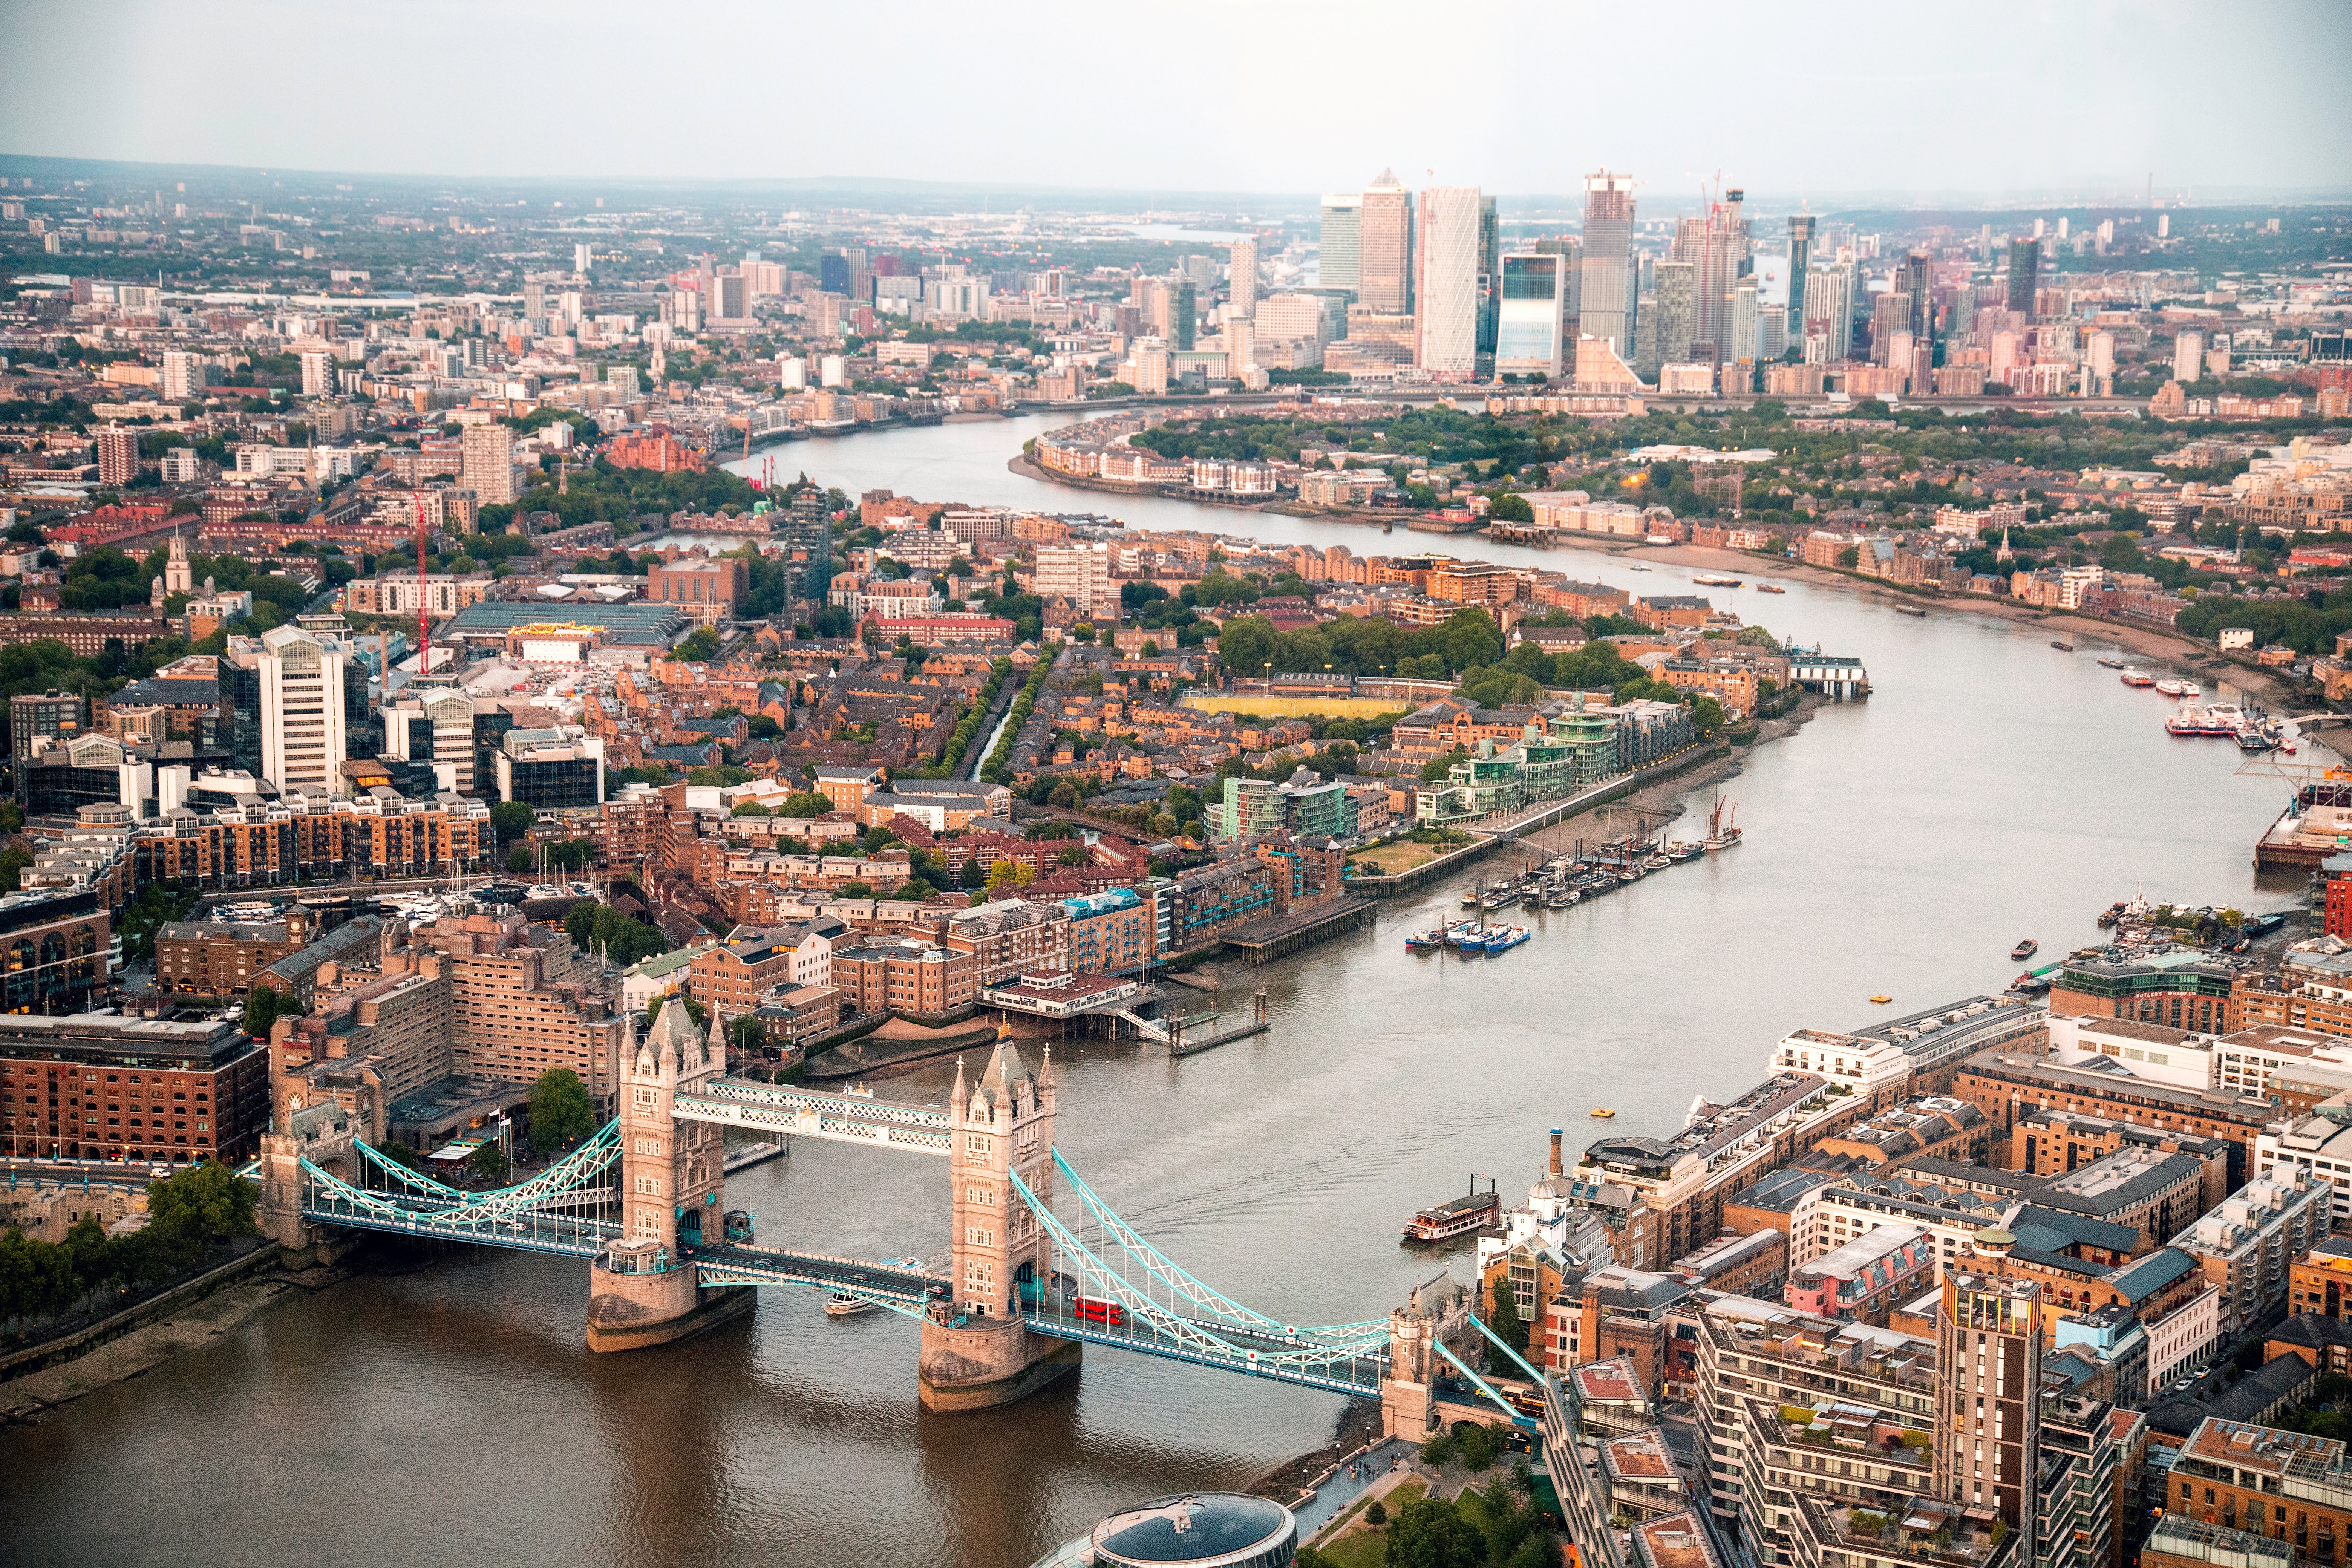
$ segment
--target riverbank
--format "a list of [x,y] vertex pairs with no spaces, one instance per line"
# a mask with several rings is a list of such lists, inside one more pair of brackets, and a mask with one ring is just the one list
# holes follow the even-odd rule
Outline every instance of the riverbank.
[[310,1295],[348,1277],[349,1271],[339,1268],[314,1268],[294,1273],[278,1273],[245,1279],[176,1308],[170,1318],[139,1327],[74,1359],[0,1385],[0,1426],[32,1426],[48,1418],[70,1403],[98,1390],[135,1378],[236,1331],[278,1307]]
[[1076,476],[1045,468],[1024,451],[1015,453],[1005,464],[1008,472],[1027,479],[1065,488],[1125,496],[1132,499],[1171,500],[1237,512],[1276,515],[1304,521],[1391,527],[1402,519],[1409,524],[1412,514],[1308,507],[1295,501],[1276,500],[1262,502],[1230,500],[1187,493],[1171,497],[1158,484],[1130,484]]

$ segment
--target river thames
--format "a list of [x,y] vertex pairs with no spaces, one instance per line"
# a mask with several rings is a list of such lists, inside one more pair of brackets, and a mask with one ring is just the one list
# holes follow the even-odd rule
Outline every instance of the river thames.
[[[1397,1229],[1414,1209],[1493,1174],[1513,1202],[1538,1173],[1550,1126],[1588,1142],[1593,1106],[1613,1106],[1617,1132],[1670,1132],[1697,1093],[1724,1099],[1751,1086],[1786,1030],[1859,1026],[1880,992],[1908,1012],[2001,987],[2012,942],[2032,935],[2049,958],[2094,939],[2093,915],[2143,885],[2149,899],[2287,908],[2296,889],[2255,888],[2250,847],[2284,799],[2278,779],[2241,775],[2234,746],[2168,737],[2163,699],[2119,685],[2094,633],[2063,653],[2037,628],[1962,613],[1912,619],[1848,591],[1789,579],[1785,595],[1691,587],[1688,570],[1577,552],[1540,552],[1060,489],[1008,474],[1004,460],[1055,416],[878,434],[775,448],[775,466],[849,490],[1119,515],[1137,527],[1190,527],[1377,553],[1433,549],[1553,567],[1640,592],[1705,592],[1781,636],[1864,659],[1876,690],[1753,752],[1720,791],[1737,799],[1746,843],[1582,909],[1534,915],[1535,941],[1487,961],[1408,955],[1402,936],[1454,902],[1459,884],[1384,907],[1376,928],[1256,972],[1225,1004],[1237,1014],[1262,981],[1273,1026],[1265,1035],[1178,1063],[1139,1045],[1057,1054],[1061,1149],[1103,1196],[1184,1267],[1251,1305],[1298,1322],[1379,1317],[1444,1262],[1401,1247]],[[1089,1347],[1082,1375],[1018,1407],[937,1418],[917,1409],[914,1324],[888,1315],[830,1321],[814,1293],[766,1292],[756,1315],[679,1348],[592,1360],[581,1344],[586,1279],[581,1265],[504,1255],[448,1258],[415,1275],[355,1279],[277,1310],[196,1352],[0,1440],[0,1560],[33,1563],[549,1563],[1015,1565],[1129,1500],[1177,1489],[1232,1485],[1329,1438],[1337,1398]],[[946,1191],[928,1159],[810,1142],[729,1183],[767,1243],[868,1256],[945,1256]],[[886,1096],[944,1100],[948,1072],[889,1080]]]

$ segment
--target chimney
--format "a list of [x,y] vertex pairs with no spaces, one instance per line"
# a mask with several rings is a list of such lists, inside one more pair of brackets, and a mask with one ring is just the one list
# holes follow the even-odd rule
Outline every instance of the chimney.
[[1556,1128],[1549,1131],[1550,1152],[1549,1173],[1551,1177],[1558,1178],[1563,1174],[1562,1155],[1562,1144],[1563,1130]]

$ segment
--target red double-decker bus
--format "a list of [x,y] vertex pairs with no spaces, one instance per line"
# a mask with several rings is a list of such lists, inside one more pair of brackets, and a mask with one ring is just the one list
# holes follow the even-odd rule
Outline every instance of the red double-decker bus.
[[1126,1310],[1119,1303],[1107,1300],[1082,1296],[1074,1303],[1073,1313],[1079,1319],[1098,1322],[1110,1327],[1123,1326],[1126,1317]]

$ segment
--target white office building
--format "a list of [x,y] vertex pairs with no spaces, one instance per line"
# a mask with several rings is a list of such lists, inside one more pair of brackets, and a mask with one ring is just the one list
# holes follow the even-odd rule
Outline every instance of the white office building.
[[1318,283],[1321,288],[1356,289],[1360,287],[1360,247],[1362,198],[1360,193],[1324,195],[1321,199],[1318,271]]
[[282,790],[299,784],[341,790],[341,763],[345,760],[344,695],[346,663],[340,647],[331,649],[313,635],[293,626],[279,626],[263,635],[260,660],[263,775]]
[[1419,345],[1416,363],[1426,374],[1437,379],[1469,379],[1475,371],[1478,318],[1478,270],[1482,206],[1478,186],[1429,187],[1421,193],[1415,280]]

